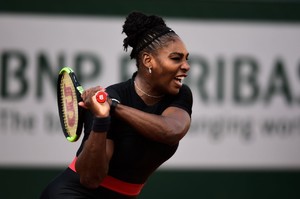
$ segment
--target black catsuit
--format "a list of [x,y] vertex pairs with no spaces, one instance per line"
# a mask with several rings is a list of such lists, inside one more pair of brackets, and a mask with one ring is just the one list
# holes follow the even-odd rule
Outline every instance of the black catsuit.
[[[110,161],[108,175],[125,182],[136,184],[144,184],[149,176],[164,162],[170,158],[177,150],[178,144],[172,146],[150,140],[144,137],[129,125],[121,120],[112,116],[110,129],[106,138],[114,140],[114,152]],[[136,73],[132,78],[127,81],[110,86],[106,90],[110,97],[118,99],[124,105],[132,107],[148,113],[160,115],[167,108],[172,106],[181,108],[186,111],[191,115],[193,102],[191,90],[185,85],[182,86],[178,94],[165,96],[161,101],[154,105],[149,106],[145,104],[135,91],[134,86],[134,80]],[[41,199],[70,199],[84,198],[89,199],[120,199],[137,198],[137,196],[127,196],[100,186],[96,189],[87,189],[80,184],[79,175],[68,167],[64,172],[51,182],[41,195]],[[82,151],[83,144],[88,137],[91,130],[92,118],[90,112],[86,111],[85,116],[84,137],[81,145],[77,152],[76,157]]]

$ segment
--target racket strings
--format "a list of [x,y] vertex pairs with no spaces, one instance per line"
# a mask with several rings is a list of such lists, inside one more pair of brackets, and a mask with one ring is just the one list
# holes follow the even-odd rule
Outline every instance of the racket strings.
[[75,87],[74,86],[71,77],[67,74],[69,73],[64,73],[61,80],[60,85],[61,99],[60,99],[62,107],[62,111],[63,119],[64,126],[67,132],[71,137],[76,136],[77,127],[78,121],[78,104]]

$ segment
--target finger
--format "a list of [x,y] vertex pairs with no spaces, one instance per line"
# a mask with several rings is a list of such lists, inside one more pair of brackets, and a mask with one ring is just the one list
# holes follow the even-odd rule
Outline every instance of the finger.
[[84,108],[87,109],[88,109],[88,108],[83,101],[82,101],[78,103],[79,106]]
[[81,93],[81,98],[84,99],[86,98],[86,91],[83,91],[82,95]]

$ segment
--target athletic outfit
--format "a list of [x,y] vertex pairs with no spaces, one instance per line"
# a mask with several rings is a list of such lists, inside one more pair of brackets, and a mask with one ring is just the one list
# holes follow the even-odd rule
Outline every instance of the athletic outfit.
[[[75,170],[75,165],[76,157],[66,170],[54,180],[42,194],[41,199],[63,198],[66,199],[84,198],[111,199],[132,199],[137,197],[147,179],[160,165],[171,157],[177,149],[178,144],[171,146],[148,139],[140,134],[128,124],[112,115],[110,128],[107,134],[107,139],[112,139],[114,142],[114,152],[109,164],[108,176],[103,181],[97,189],[87,189],[80,184],[79,176]],[[121,104],[141,110],[145,112],[160,115],[167,108],[171,106],[182,108],[191,116],[193,103],[191,90],[184,84],[177,95],[166,95],[161,101],[154,105],[149,106],[145,104],[135,91],[134,84],[135,73],[132,78],[127,81],[110,86],[106,90],[110,97],[119,100]],[[89,111],[85,111],[84,135],[82,143],[77,152],[76,156],[80,155],[84,142],[88,138],[92,125],[93,117]]]

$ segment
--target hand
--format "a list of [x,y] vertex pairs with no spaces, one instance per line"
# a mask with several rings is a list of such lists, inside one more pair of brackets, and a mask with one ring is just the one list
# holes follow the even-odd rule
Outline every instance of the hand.
[[101,91],[105,91],[105,89],[99,86],[91,88],[90,88],[84,91],[81,96],[83,100],[82,102],[79,102],[79,106],[86,108],[92,111],[93,115],[97,117],[107,117],[109,116],[110,106],[108,102],[106,100],[104,103],[100,103],[96,100],[96,96],[97,92]]

